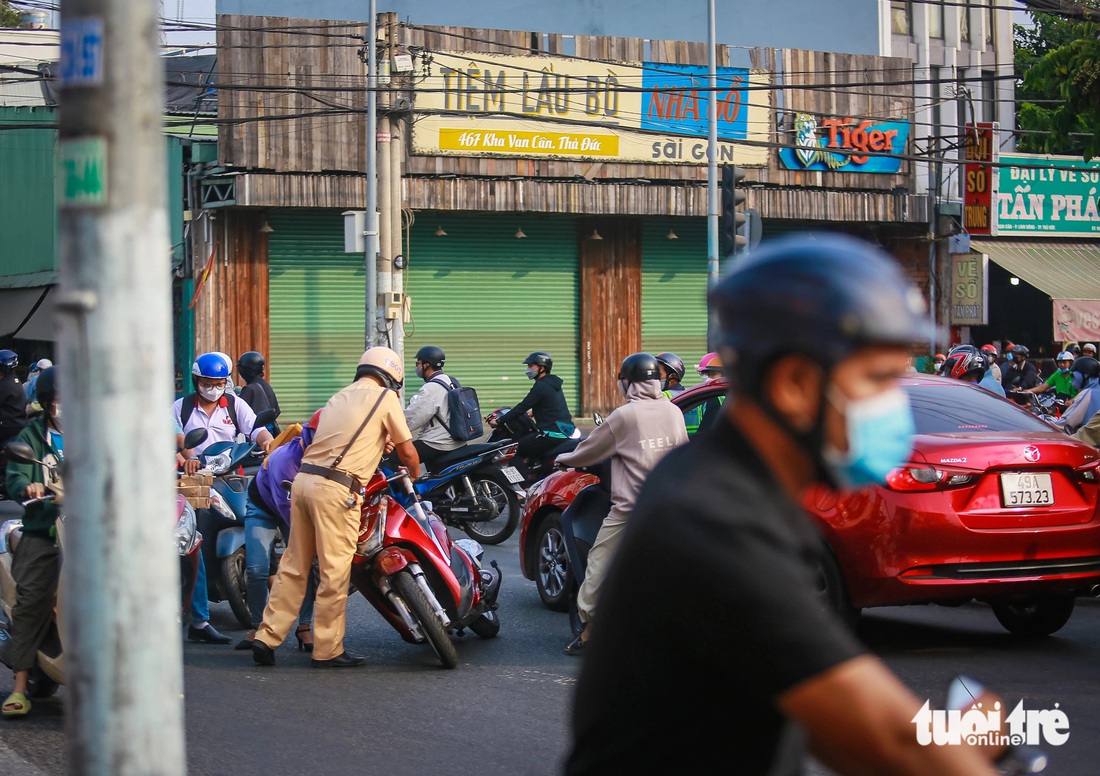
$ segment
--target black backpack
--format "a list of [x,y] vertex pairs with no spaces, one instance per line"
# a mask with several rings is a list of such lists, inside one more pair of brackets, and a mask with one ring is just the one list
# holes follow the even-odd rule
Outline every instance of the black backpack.
[[481,412],[476,392],[472,387],[464,387],[454,378],[446,376],[450,381],[450,386],[434,377],[430,380],[439,384],[447,390],[447,401],[449,412],[448,432],[454,440],[464,442],[478,438],[483,434],[483,425]]

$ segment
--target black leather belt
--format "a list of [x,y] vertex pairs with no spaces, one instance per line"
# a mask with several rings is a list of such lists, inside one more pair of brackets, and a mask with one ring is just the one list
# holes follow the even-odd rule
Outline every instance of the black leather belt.
[[347,472],[338,469],[303,463],[300,467],[300,471],[304,473],[320,476],[345,486],[350,492],[358,493],[362,491],[362,485],[359,479],[353,475]]

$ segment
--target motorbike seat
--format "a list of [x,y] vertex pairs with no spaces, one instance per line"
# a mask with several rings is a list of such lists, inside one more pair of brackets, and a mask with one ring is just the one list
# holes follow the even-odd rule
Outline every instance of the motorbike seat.
[[447,468],[452,465],[500,448],[505,445],[499,443],[491,444],[468,444],[447,453],[432,461],[429,471],[434,474]]

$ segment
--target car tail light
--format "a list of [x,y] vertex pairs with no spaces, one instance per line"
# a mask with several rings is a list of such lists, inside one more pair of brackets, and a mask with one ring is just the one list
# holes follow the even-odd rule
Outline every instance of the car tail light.
[[1074,469],[1073,472],[1075,476],[1079,481],[1091,483],[1096,483],[1100,478],[1100,474],[1097,473],[1100,468],[1100,461],[1096,461]]
[[972,474],[945,471],[926,466],[910,465],[893,470],[886,478],[886,486],[892,490],[904,492],[944,490],[967,485],[974,481],[976,475]]

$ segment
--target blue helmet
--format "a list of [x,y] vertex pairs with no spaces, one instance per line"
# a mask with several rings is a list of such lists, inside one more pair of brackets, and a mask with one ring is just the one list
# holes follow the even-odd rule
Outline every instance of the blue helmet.
[[0,351],[0,368],[11,369],[18,365],[18,356],[13,350],[4,349]]
[[231,366],[220,353],[211,352],[203,354],[197,357],[192,366],[192,378],[203,377],[213,379],[229,379]]

